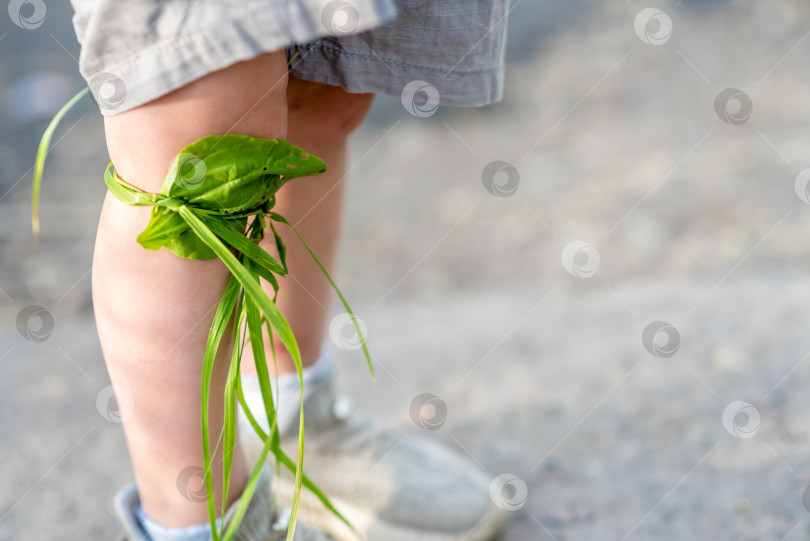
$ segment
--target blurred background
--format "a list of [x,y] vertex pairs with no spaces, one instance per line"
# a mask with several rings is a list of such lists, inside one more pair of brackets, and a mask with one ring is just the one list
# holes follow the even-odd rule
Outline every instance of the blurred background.
[[[380,96],[353,142],[353,176],[337,281],[366,326],[380,381],[372,387],[360,352],[340,350],[340,388],[390,423],[445,441],[469,455],[493,476],[492,499],[514,512],[504,540],[647,539],[789,540],[810,536],[810,338],[810,241],[810,170],[810,4],[802,0],[546,1],[512,0],[504,102],[481,109],[442,108],[422,119],[407,112],[398,97]],[[57,131],[44,176],[41,245],[33,248],[30,221],[31,173],[37,142],[53,112],[84,85],[76,68],[77,48],[67,2],[49,2],[42,26],[27,31],[0,17],[0,539],[112,539],[120,531],[110,503],[115,490],[133,479],[91,312],[90,271],[95,226],[105,190],[101,174],[107,162],[101,117],[88,97],[70,112]],[[426,392],[435,397],[423,409],[410,407]]]

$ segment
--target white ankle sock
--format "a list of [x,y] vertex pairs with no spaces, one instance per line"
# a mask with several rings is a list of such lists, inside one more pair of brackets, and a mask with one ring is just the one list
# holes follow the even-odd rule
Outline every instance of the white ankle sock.
[[[138,503],[137,512],[137,517],[143,529],[147,534],[150,541],[210,541],[212,538],[210,530],[210,524],[206,523],[187,527],[173,528],[165,526],[148,517],[142,507]],[[217,518],[216,522],[218,529],[221,525],[221,518]]]
[[[301,400],[301,391],[298,376],[294,373],[285,373],[276,378],[271,377],[271,384],[275,406],[277,411],[277,420],[279,431],[283,432],[293,423],[297,421]],[[242,373],[242,387],[246,403],[257,422],[265,431],[269,430],[267,419],[258,379],[255,374]],[[320,356],[315,363],[303,369],[304,392],[316,382],[327,375],[334,363],[334,353],[331,347],[325,345]],[[238,419],[241,430],[254,431],[240,405],[238,409]]]

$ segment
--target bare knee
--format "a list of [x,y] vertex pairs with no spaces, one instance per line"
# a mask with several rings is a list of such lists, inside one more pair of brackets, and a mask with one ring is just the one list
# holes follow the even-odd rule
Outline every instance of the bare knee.
[[207,135],[237,133],[272,139],[286,137],[287,121],[286,89],[287,69],[284,51],[263,54],[211,73],[151,102],[119,114],[105,117],[105,128],[109,154],[121,177],[146,191],[157,191],[174,156],[185,146]]
[[304,144],[334,143],[344,141],[360,124],[365,117],[375,94],[354,94],[346,92],[342,87],[304,80],[290,75],[287,93],[289,127],[288,130],[290,142]]

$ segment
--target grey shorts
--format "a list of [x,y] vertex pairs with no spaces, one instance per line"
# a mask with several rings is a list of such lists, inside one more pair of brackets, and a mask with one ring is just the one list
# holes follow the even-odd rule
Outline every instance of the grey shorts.
[[291,72],[300,78],[340,86],[353,93],[385,93],[411,100],[412,113],[424,117],[439,105],[460,106],[482,106],[502,99],[508,0],[71,0],[75,13],[73,22],[81,47],[80,70],[104,114],[116,114],[141,105],[214,71],[265,52],[286,49]]

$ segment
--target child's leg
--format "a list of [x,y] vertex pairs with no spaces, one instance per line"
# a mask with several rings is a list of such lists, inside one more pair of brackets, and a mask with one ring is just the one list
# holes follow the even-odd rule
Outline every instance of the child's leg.
[[[99,334],[110,377],[123,403],[133,402],[132,411],[123,411],[123,423],[143,507],[151,518],[168,526],[184,526],[208,522],[205,501],[185,494],[178,488],[178,477],[189,467],[202,467],[200,404],[201,369],[207,334],[229,274],[219,260],[193,261],[179,258],[167,250],[149,251],[136,244],[135,237],[147,224],[151,207],[127,207],[108,193],[101,214],[93,264],[93,300]],[[238,133],[275,139],[286,135],[287,111],[285,98],[287,67],[284,53],[275,51],[215,72],[151,103],[121,114],[104,118],[109,152],[122,178],[146,191],[158,192],[171,160],[182,147],[208,134]],[[211,417],[212,449],[222,425],[222,394],[231,349],[226,341],[216,367],[211,389]],[[227,503],[218,502],[219,512],[242,492],[248,473],[241,453],[236,453]],[[215,494],[221,495],[221,466],[214,469]]]
[[[324,160],[328,166],[327,173],[288,184],[278,194],[275,210],[295,225],[320,260],[331,274],[336,253],[346,184],[348,137],[364,118],[373,100],[373,94],[349,94],[341,87],[308,81],[290,76],[287,93],[289,127],[287,137],[289,141]],[[291,278],[281,278],[278,300],[279,308],[288,320],[297,339],[305,365],[311,364],[318,358],[325,335],[332,292],[330,285],[307,251],[287,227],[280,225],[279,230],[285,241]],[[295,366],[279,341],[275,343],[279,372],[292,372]],[[262,245],[267,251],[274,252],[274,240],[270,235]],[[255,372],[251,362],[244,362],[244,371]],[[269,284],[263,283],[264,289],[272,296],[273,291]],[[251,357],[249,350],[244,359]]]

